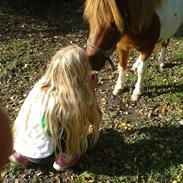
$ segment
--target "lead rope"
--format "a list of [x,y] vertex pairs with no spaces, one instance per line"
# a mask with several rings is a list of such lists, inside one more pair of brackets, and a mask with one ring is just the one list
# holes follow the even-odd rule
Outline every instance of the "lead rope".
[[117,69],[116,68],[112,61],[111,60],[109,56],[107,59],[106,57],[107,60],[110,65],[113,72]]

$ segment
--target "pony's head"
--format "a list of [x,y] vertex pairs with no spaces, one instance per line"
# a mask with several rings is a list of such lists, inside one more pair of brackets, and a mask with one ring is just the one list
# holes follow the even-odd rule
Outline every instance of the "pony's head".
[[129,28],[137,33],[142,30],[149,25],[152,19],[153,12],[155,7],[159,4],[161,0],[152,0],[150,1],[144,0],[91,0],[86,0],[84,14],[84,18],[88,20],[90,30],[89,35],[87,42],[87,47],[86,52],[89,58],[90,64],[93,70],[98,70],[102,68],[105,64],[107,58],[109,58],[112,53],[115,49],[118,42],[121,38],[126,32]]
[[[66,153],[71,154],[81,154],[86,151],[88,145],[87,138],[89,126],[92,123],[94,131],[93,135],[95,143],[99,134],[99,127],[101,119],[101,116],[99,115],[97,102],[90,83],[90,66],[87,57],[85,53],[80,47],[76,46],[70,46],[58,51],[53,57],[49,66],[45,74],[40,81],[40,86],[43,100],[45,107],[45,119],[48,129],[56,142],[55,147],[55,152],[59,153],[63,151],[61,144],[61,140],[64,140]],[[58,133],[58,129],[63,129],[65,135],[65,139],[60,138],[63,136]]]
[[114,0],[105,1],[101,0],[87,0],[85,4],[85,7],[84,16],[87,20],[89,23],[89,30],[90,28],[89,36],[87,42],[87,46],[86,53],[89,59],[90,64],[93,70],[99,70],[105,65],[106,59],[110,57],[110,56],[114,50],[116,45],[120,38],[122,27],[123,29],[123,23],[120,12],[119,11],[117,5]]

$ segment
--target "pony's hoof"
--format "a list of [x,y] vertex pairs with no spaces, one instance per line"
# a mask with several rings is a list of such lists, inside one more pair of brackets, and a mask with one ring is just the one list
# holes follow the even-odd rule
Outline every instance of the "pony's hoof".
[[131,100],[134,102],[138,101],[140,97],[140,95],[133,93],[131,97]]
[[164,70],[164,64],[160,64],[160,72],[163,72]]
[[114,89],[113,92],[114,97],[115,96],[122,95],[124,94],[124,90],[122,89]]

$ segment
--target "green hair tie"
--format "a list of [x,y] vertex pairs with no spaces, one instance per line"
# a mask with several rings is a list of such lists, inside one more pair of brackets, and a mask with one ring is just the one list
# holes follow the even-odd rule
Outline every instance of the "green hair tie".
[[45,114],[44,112],[41,119],[41,124],[44,129],[46,127]]

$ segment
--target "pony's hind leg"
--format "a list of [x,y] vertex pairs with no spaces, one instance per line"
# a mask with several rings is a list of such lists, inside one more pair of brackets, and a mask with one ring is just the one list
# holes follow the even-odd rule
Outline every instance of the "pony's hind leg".
[[119,58],[118,68],[119,74],[115,87],[113,91],[113,93],[115,96],[123,93],[124,92],[124,88],[126,79],[126,71],[128,58],[129,52],[129,50],[125,50],[118,48]]
[[160,55],[158,58],[159,68],[160,66],[160,71],[163,71],[165,63],[165,56],[167,51],[167,47],[170,40],[169,38],[167,41],[163,41],[162,44]]
[[137,101],[142,93],[143,83],[146,73],[148,61],[148,59],[152,51],[146,51],[148,52],[144,52],[140,54],[139,58],[139,62],[140,62],[137,68],[137,70],[138,78],[136,83],[135,88],[131,97],[132,102],[133,101]]

